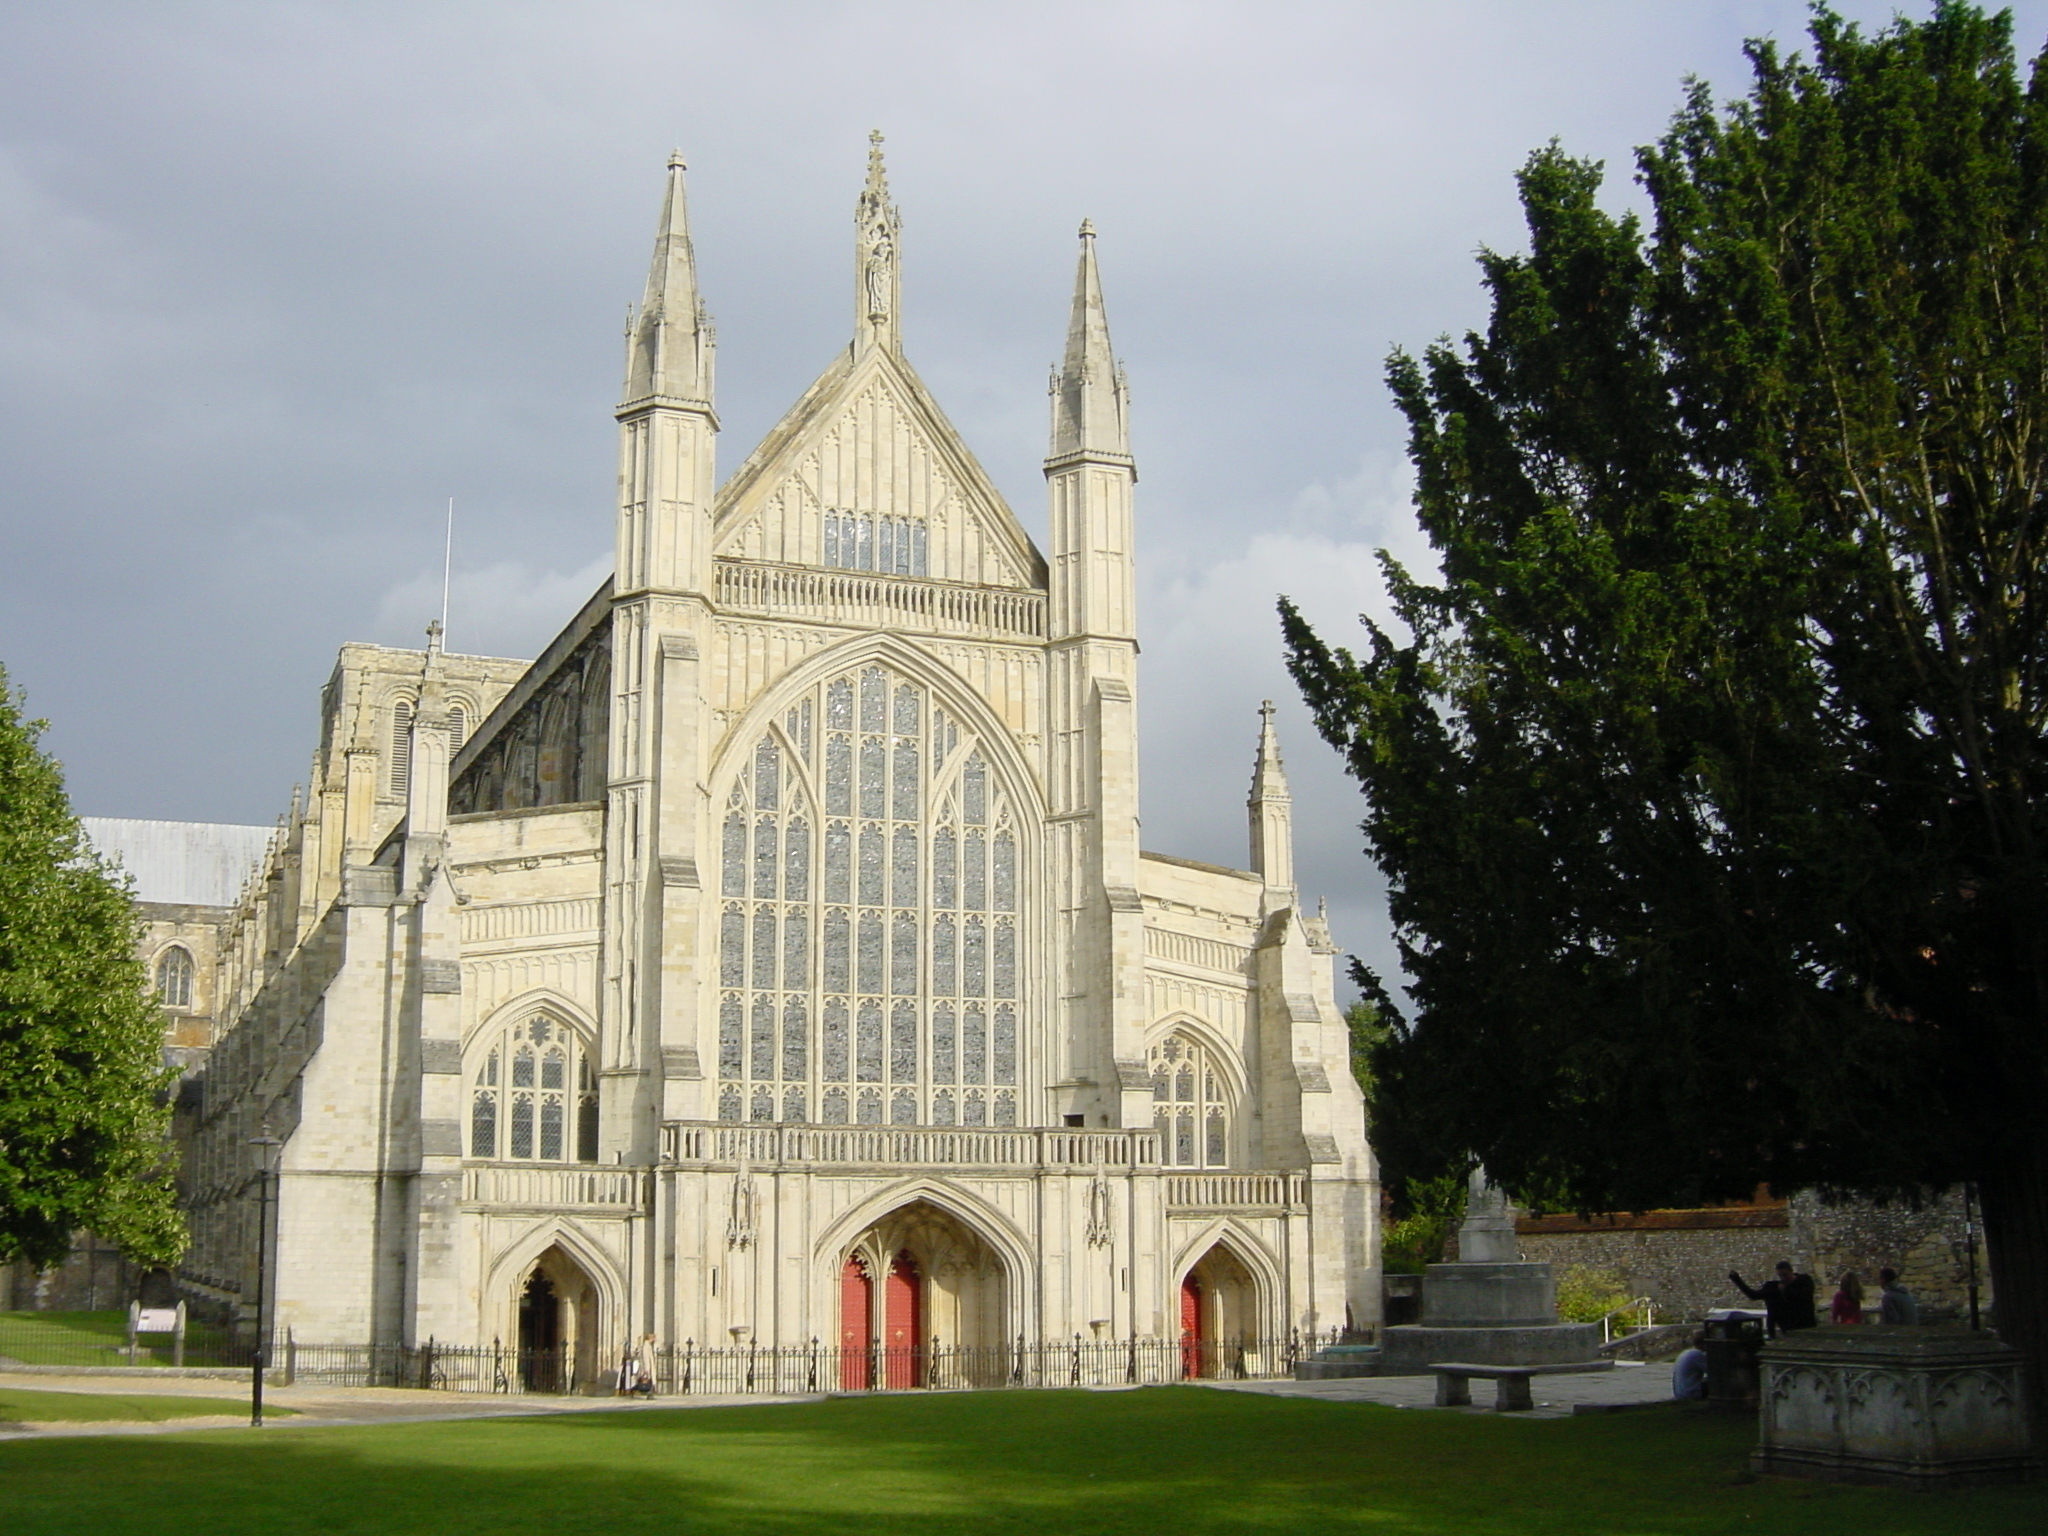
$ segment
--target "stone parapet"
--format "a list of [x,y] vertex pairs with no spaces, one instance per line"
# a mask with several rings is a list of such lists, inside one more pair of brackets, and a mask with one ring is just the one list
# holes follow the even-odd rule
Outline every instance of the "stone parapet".
[[679,1164],[782,1166],[844,1165],[897,1168],[931,1166],[1000,1168],[1157,1169],[1160,1164],[1160,1136],[1150,1129],[1094,1131],[1053,1128],[966,1128],[927,1126],[832,1126],[671,1121],[662,1126],[662,1161]]

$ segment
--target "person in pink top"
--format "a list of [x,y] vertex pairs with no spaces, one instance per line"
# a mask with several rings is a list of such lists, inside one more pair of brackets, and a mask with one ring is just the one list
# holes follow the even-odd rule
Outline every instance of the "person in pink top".
[[1851,1270],[1844,1273],[1831,1304],[1831,1321],[1835,1324],[1860,1324],[1864,1321],[1863,1310],[1863,1291],[1859,1276]]

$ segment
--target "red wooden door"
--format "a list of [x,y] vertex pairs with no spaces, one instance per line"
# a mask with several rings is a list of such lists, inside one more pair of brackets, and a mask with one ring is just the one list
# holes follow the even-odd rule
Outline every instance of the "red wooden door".
[[898,1254],[892,1263],[886,1284],[884,1313],[885,1384],[893,1390],[921,1385],[919,1366],[923,1337],[920,1275],[914,1259],[907,1252]]
[[1184,1377],[1196,1377],[1202,1374],[1203,1317],[1202,1286],[1198,1277],[1191,1273],[1183,1280],[1181,1288],[1181,1341],[1183,1373]]
[[867,1390],[871,1384],[872,1318],[872,1286],[866,1266],[858,1257],[849,1257],[842,1270],[840,1311],[841,1389],[855,1391]]

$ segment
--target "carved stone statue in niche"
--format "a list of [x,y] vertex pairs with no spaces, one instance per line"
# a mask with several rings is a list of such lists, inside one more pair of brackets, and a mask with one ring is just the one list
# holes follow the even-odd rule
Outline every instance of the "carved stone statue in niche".
[[894,256],[893,240],[887,228],[878,224],[872,231],[865,266],[865,287],[868,317],[871,321],[880,322],[888,318],[890,311]]
[[1099,1172],[1091,1181],[1088,1200],[1089,1215],[1086,1230],[1086,1240],[1092,1246],[1104,1246],[1112,1240],[1114,1228],[1113,1219],[1112,1193],[1108,1182]]

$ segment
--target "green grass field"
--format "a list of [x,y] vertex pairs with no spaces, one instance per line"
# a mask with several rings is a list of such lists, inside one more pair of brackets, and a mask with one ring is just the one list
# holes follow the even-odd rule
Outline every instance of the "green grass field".
[[[215,1415],[247,1415],[247,1399],[173,1396],[166,1394],[110,1394],[49,1391],[0,1387],[0,1423],[113,1422],[160,1422],[179,1418]],[[290,1411],[271,1409],[266,1412],[276,1414]]]
[[107,1536],[189,1527],[215,1533],[477,1533],[713,1532],[773,1536],[879,1529],[897,1532],[1370,1532],[1377,1536],[1778,1536],[2023,1536],[2048,1529],[2048,1487],[1922,1496],[1748,1476],[1754,1422],[1660,1409],[1559,1421],[1448,1414],[1174,1387],[1124,1393],[1024,1392],[844,1399],[819,1403],[344,1429],[210,1430],[172,1436],[0,1442],[1,1523],[10,1536],[84,1532]]
[[125,1347],[127,1315],[124,1309],[89,1312],[0,1312],[0,1354],[30,1364],[67,1365],[109,1365],[126,1363]]
[[[85,1312],[0,1312],[0,1357],[27,1364],[82,1366],[127,1364],[126,1338],[127,1312],[121,1309]],[[136,1365],[171,1365],[175,1349],[170,1336],[146,1335],[139,1341]],[[187,1328],[187,1359],[190,1364],[210,1358],[207,1352],[220,1344],[220,1332],[196,1323]]]

